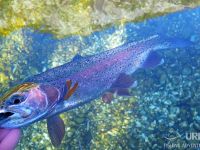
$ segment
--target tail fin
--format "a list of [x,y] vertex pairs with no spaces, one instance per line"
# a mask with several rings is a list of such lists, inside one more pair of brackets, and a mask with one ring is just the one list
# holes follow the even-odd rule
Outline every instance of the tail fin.
[[152,45],[153,50],[171,49],[176,48],[182,48],[192,46],[193,42],[189,40],[182,38],[175,37],[171,38],[168,37],[155,35],[155,39],[151,41],[154,43],[151,43]]
[[178,38],[167,38],[163,36],[157,36],[157,35],[152,37],[144,43],[147,45],[148,45],[150,50],[151,50],[150,53],[145,54],[143,55],[147,55],[146,59],[145,60],[142,64],[141,67],[144,68],[153,68],[163,63],[165,61],[154,51],[159,50],[170,49],[179,48],[190,47],[194,43],[189,40]]
[[[137,57],[133,57],[132,61],[133,63],[133,67],[131,67],[126,71],[124,72],[127,74],[131,74],[138,68],[153,68],[163,63],[164,61],[160,56],[155,53],[156,50],[172,49],[177,48],[181,48],[188,47],[194,45],[192,44],[194,43],[189,40],[178,38],[170,38],[163,36],[153,35],[155,36],[152,36],[147,39],[141,41],[137,43],[129,44],[128,47],[133,47],[133,49],[134,53],[137,53]],[[135,47],[133,46],[131,45],[135,45]],[[133,55],[136,56],[135,54]]]

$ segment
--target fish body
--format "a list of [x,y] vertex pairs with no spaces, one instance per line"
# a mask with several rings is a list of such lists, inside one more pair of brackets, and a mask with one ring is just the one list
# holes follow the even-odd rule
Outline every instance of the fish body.
[[[63,132],[63,123],[60,118],[55,116],[61,113],[80,106],[100,97],[107,92],[114,89],[120,93],[118,89],[126,88],[130,87],[131,84],[124,82],[130,80],[125,76],[132,74],[139,68],[147,68],[153,64],[154,60],[158,60],[157,55],[152,54],[157,50],[190,46],[191,42],[186,40],[175,38],[164,38],[156,35],[144,40],[137,42],[125,44],[119,47],[95,55],[83,57],[77,56],[70,62],[47,71],[27,79],[20,85],[9,92],[2,99],[2,107],[0,110],[0,127],[7,128],[16,128],[28,125],[39,120],[46,119],[49,126],[48,129],[52,142],[55,146],[59,145],[61,140],[62,140],[63,134],[57,134],[55,129],[59,128]],[[60,123],[55,126],[50,125],[55,120]]]
[[[67,107],[64,106],[62,110],[60,106],[58,110],[54,111],[54,113],[58,113],[77,107],[82,104],[89,102],[99,97],[110,88],[117,79],[121,73],[131,74],[139,68],[142,68],[145,61],[151,52],[158,50],[177,47],[184,47],[191,44],[189,41],[177,39],[162,39],[160,36],[156,35],[144,40],[123,45],[119,47],[104,52],[100,54],[95,55],[86,57],[77,56],[70,62],[61,66],[56,67],[38,75],[34,76],[25,82],[43,83],[47,83],[56,87],[60,90],[61,95],[65,94],[63,88],[67,80],[70,80],[74,83],[78,83],[79,86],[75,93],[72,95],[68,101],[63,101],[64,103],[60,105],[66,105]],[[63,100],[61,97],[61,101]]]

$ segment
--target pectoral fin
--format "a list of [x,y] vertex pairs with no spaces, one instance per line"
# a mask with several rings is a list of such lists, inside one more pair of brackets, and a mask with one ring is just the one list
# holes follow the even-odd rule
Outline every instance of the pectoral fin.
[[68,91],[71,87],[72,81],[71,80],[67,80],[66,83]]
[[78,87],[78,83],[76,82],[73,87],[71,87],[72,83],[72,81],[71,80],[67,80],[66,83],[66,89],[67,87],[66,93],[64,97],[65,100],[69,98],[71,95],[72,97],[72,95],[76,90]]
[[64,121],[58,116],[54,116],[47,119],[47,127],[50,139],[51,139],[51,144],[52,142],[53,146],[58,147],[61,143],[65,133],[65,128]]

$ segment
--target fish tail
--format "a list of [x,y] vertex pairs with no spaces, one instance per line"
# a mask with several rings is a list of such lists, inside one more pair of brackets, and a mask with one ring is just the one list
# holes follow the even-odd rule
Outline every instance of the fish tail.
[[189,47],[193,45],[193,42],[187,39],[176,37],[172,37],[172,38],[164,36],[158,35],[156,35],[154,39],[153,37],[153,40],[150,40],[150,41],[152,45],[151,45],[153,50],[162,50],[167,49],[182,48]]
[[126,71],[127,74],[131,74],[138,68],[154,68],[159,65],[164,63],[164,59],[155,51],[159,50],[172,49],[178,48],[182,48],[189,47],[193,45],[193,42],[189,40],[181,38],[171,38],[164,36],[159,35],[155,35],[150,37],[149,38],[142,41],[141,42],[140,44],[136,45],[138,54],[139,54],[139,58],[133,58],[133,64],[134,64],[132,68],[130,68],[127,70]]

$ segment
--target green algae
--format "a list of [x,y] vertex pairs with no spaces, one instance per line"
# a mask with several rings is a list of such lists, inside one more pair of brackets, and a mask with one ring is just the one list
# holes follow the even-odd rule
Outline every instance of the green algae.
[[[95,127],[92,131],[92,135],[93,139],[92,140],[91,149],[128,149],[129,147],[127,138],[128,134],[128,130],[130,126],[134,120],[133,110],[135,102],[136,99],[134,97],[129,99],[125,98],[121,98],[117,99],[110,104],[104,104],[103,105],[101,101],[98,101],[99,105],[95,105],[96,113],[91,114],[91,117],[94,122]],[[98,106],[103,106],[99,109]]]
[[128,0],[124,1],[118,0],[107,0],[109,1],[101,0],[46,0],[42,1],[30,0],[26,0],[22,1],[18,0],[0,0],[0,34],[7,35],[11,32],[20,28],[27,27],[31,27],[39,30],[43,32],[52,32],[55,36],[60,38],[66,36],[77,34],[82,35],[87,35],[95,31],[106,27],[112,24],[122,24],[126,22],[134,21],[138,21],[175,11],[183,9],[186,7],[194,7],[200,4],[199,0],[188,1],[184,0],[169,0],[165,1],[161,0],[146,0],[142,1],[136,0]]
[[[18,74],[18,77],[22,72],[20,71],[22,64],[22,63],[26,63],[22,61],[18,61],[19,57],[21,57],[22,53],[23,53],[27,50],[26,49],[23,42],[23,38],[20,32],[17,33],[12,35],[13,36],[8,37],[4,44],[0,45],[1,52],[0,55],[0,74],[1,78],[0,83],[3,87],[7,87],[9,86],[9,82],[13,81],[16,75]],[[18,47],[18,51],[14,51],[11,49],[14,49],[14,43],[17,43]],[[18,68],[17,70],[14,68]],[[16,62],[15,63],[15,64],[12,63]]]
[[[0,52],[1,50],[0,57],[0,81],[1,89],[0,87],[1,94],[5,92],[5,90],[21,82],[28,77],[33,74],[36,74],[41,71],[43,67],[41,64],[46,61],[46,60],[48,56],[45,52],[35,53],[33,49],[28,45],[32,43],[32,37],[28,37],[24,36],[22,29],[17,31],[10,34],[4,38],[2,38],[2,43],[0,46]],[[40,57],[43,53],[46,57],[42,58]],[[32,60],[37,60],[36,59],[39,61],[34,61]],[[39,58],[41,58],[41,60],[39,60]]]

